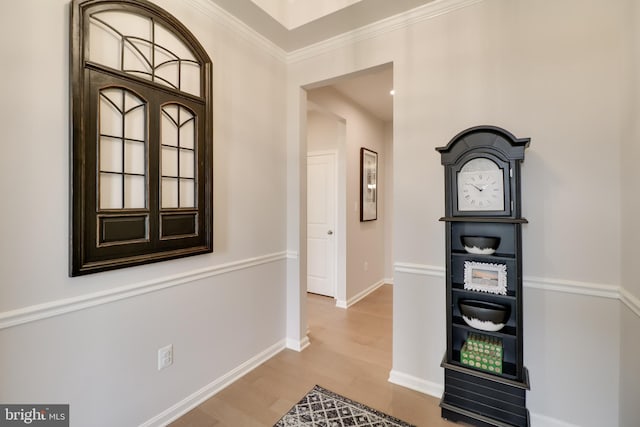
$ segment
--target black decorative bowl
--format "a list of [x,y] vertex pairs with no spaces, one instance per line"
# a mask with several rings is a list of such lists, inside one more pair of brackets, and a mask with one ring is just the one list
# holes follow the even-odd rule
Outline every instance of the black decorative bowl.
[[510,307],[503,305],[484,301],[464,299],[459,301],[458,305],[464,321],[470,326],[474,328],[486,331],[499,331],[505,326],[510,314]]
[[495,253],[500,243],[500,237],[474,236],[461,236],[461,241],[465,249],[468,253],[477,254],[482,254],[487,255]]

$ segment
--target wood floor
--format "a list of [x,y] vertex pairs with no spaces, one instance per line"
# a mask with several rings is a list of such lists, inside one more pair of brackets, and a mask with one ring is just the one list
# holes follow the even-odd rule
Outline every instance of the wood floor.
[[347,310],[336,308],[334,299],[310,294],[306,298],[311,345],[301,353],[286,349],[170,425],[174,427],[203,427],[207,426],[250,427],[272,426],[303,396],[316,384],[354,400],[418,426],[433,427],[450,427],[455,425],[440,418],[439,400],[435,398],[389,383],[388,378],[391,369],[392,323],[392,286],[385,285]]

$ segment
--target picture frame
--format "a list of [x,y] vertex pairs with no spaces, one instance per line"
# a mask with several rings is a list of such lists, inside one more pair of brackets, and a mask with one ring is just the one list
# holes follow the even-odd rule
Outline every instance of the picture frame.
[[465,261],[464,266],[464,289],[501,295],[507,295],[507,266],[503,264],[486,263],[473,261]]
[[360,154],[360,222],[377,220],[377,205],[378,193],[377,189],[378,161],[378,156],[377,152],[361,147]]

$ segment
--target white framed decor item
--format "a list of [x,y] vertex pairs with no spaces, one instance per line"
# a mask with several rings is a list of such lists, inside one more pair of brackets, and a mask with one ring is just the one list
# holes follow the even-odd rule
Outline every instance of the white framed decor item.
[[469,290],[491,293],[501,295],[507,295],[507,274],[506,265],[502,264],[487,263],[472,261],[465,261],[464,266],[464,289]]

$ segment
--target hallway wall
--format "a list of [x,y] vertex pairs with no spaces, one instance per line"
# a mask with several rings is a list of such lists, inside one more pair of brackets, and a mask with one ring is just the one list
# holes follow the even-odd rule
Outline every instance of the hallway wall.
[[[486,123],[505,128],[518,137],[532,138],[523,167],[523,212],[529,223],[524,227],[523,244],[525,284],[525,363],[530,369],[532,387],[527,400],[536,425],[617,425],[620,415],[620,373],[621,340],[620,315],[621,202],[620,171],[621,148],[627,140],[620,121],[627,114],[625,68],[628,55],[629,1],[607,2],[570,0],[556,1],[494,0],[477,2],[454,11],[415,21],[408,25],[343,39],[291,55],[288,83],[290,90],[390,62],[394,64],[394,300],[394,358],[391,380],[438,396],[442,391],[442,370],[439,366],[445,349],[444,286],[444,225],[437,220],[444,214],[443,170],[435,147],[445,145],[458,131]],[[289,113],[290,135],[295,135],[298,117]],[[609,369],[584,375],[586,367],[604,365]],[[578,364],[574,352],[576,341],[582,345]],[[290,95],[291,113],[300,100]],[[557,378],[563,378],[570,387],[558,386]],[[630,366],[632,377],[639,369]],[[588,313],[597,313],[597,321]]]
[[[0,161],[0,191],[4,208],[0,225],[0,349],[0,401],[6,403],[70,403],[71,423],[77,426],[108,426],[159,425],[197,401],[216,391],[236,375],[284,348],[286,321],[286,190],[285,101],[281,95],[285,88],[285,65],[281,59],[237,35],[206,2],[162,0],[155,1],[183,22],[199,39],[214,62],[214,253],[74,278],[68,277],[69,165],[69,0],[25,0],[5,3],[0,18],[0,50],[4,60],[0,81],[3,151]],[[174,364],[161,372],[157,370],[157,349],[173,343]]]
[[637,261],[639,252],[637,243],[640,238],[640,224],[637,220],[640,216],[640,201],[637,196],[640,185],[640,169],[637,164],[640,160],[640,123],[637,118],[640,113],[640,3],[631,1],[627,21],[629,26],[620,28],[625,32],[629,53],[626,57],[624,81],[628,82],[629,89],[625,101],[629,112],[621,118],[621,126],[625,135],[625,142],[622,146],[621,159],[621,186],[622,190],[621,223],[622,245],[620,265],[621,265],[621,276],[622,298],[626,306],[621,308],[620,321],[621,325],[620,400],[620,426],[634,426],[640,419],[640,406],[637,401],[640,394],[640,370],[637,366],[637,362],[640,358],[640,342],[637,338],[640,330],[640,281],[638,277]]
[[[384,196],[386,191],[385,172],[385,164],[384,123],[332,88],[326,87],[308,90],[307,99],[345,120],[345,147],[343,151],[345,155],[346,185],[345,197],[346,201],[346,293],[343,299],[338,298],[337,305],[344,306],[349,305],[383,282],[385,277],[384,262],[385,238],[385,211]],[[374,221],[360,222],[360,147],[364,147],[378,153],[378,219]]]

